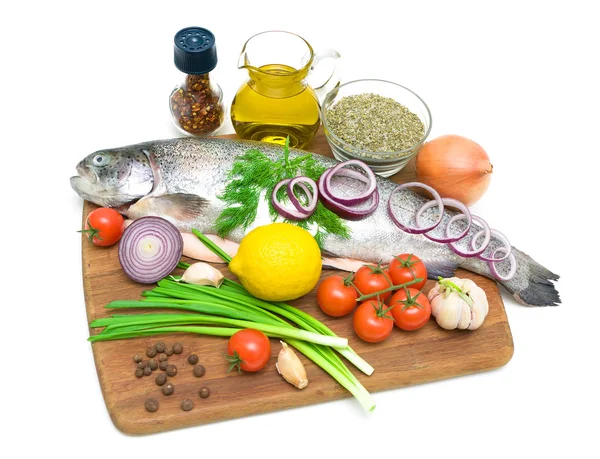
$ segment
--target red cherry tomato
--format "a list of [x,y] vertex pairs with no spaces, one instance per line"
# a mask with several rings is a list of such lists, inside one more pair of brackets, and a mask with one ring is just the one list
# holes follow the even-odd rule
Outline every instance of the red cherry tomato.
[[420,258],[413,254],[400,254],[400,255],[393,257],[388,267],[389,274],[394,285],[398,285],[406,283],[418,278],[422,278],[422,281],[411,285],[408,287],[420,290],[424,287],[427,279],[427,270],[424,264]]
[[124,231],[124,220],[120,213],[113,209],[109,208],[98,208],[90,213],[87,218],[85,223],[84,230],[78,231],[88,235],[89,241],[98,246],[109,246],[119,241]]
[[356,289],[352,286],[350,277],[346,278],[338,275],[332,275],[323,280],[319,286],[317,292],[317,301],[321,309],[327,314],[334,317],[340,317],[349,313],[355,308],[358,295]]
[[393,317],[389,308],[382,302],[378,302],[375,300],[369,300],[362,303],[356,310],[353,320],[354,329],[358,336],[365,341],[373,343],[380,342],[386,339],[391,333],[394,324]]
[[[392,282],[386,270],[380,267],[380,265],[376,266],[365,265],[358,270],[355,274],[354,281],[354,285],[359,291],[361,295],[369,295],[364,298],[372,298],[377,299],[375,292],[387,289],[392,286]],[[389,291],[379,295],[380,300],[385,300],[393,293]]]
[[428,321],[431,315],[431,307],[426,295],[417,289],[407,288],[396,292],[390,299],[391,312],[394,318],[395,324],[401,329],[409,331],[416,330],[424,326]]
[[255,372],[261,370],[268,363],[271,353],[271,348],[269,340],[267,336],[259,330],[251,329],[245,329],[237,332],[231,336],[228,345],[228,355],[227,359],[231,365],[230,370],[237,367],[239,371]]

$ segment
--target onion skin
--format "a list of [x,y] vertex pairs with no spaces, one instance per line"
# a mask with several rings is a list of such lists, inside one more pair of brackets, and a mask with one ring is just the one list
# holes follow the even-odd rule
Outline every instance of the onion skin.
[[490,183],[493,167],[485,150],[477,143],[467,138],[456,135],[444,135],[428,142],[422,147],[416,157],[416,180],[435,188],[442,197],[457,199],[469,207],[475,204],[485,193]]

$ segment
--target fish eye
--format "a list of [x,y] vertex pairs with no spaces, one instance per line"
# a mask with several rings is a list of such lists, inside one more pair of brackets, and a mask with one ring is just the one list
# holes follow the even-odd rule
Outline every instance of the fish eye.
[[106,165],[109,163],[109,159],[106,155],[98,154],[92,158],[92,162],[94,166],[96,166],[101,167]]

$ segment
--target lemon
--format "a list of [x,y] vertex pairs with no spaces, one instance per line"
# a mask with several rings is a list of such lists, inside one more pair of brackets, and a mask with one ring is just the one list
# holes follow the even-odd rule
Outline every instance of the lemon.
[[249,293],[258,298],[268,301],[286,301],[298,298],[310,292],[316,284],[320,276],[322,266],[320,250],[316,242],[309,232],[295,225],[286,223],[275,223],[258,227],[246,235],[242,240],[236,255],[229,264],[230,271],[236,275]]

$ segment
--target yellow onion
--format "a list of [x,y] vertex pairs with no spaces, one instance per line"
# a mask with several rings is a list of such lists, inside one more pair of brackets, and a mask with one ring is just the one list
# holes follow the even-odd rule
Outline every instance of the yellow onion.
[[480,199],[488,188],[491,178],[493,167],[485,150],[477,143],[467,138],[456,135],[445,135],[427,142],[418,153],[416,159],[416,176],[417,180],[432,187],[443,197],[457,199],[469,207]]

